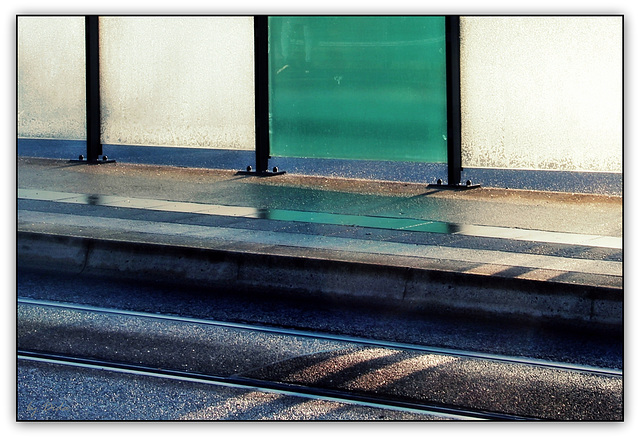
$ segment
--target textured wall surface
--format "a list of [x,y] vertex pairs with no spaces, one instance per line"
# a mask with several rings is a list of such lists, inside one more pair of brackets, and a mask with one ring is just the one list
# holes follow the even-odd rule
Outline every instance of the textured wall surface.
[[17,22],[17,133],[19,137],[47,138],[81,140],[86,137],[85,111],[85,66],[84,17],[30,17],[20,16]]
[[113,144],[181,146],[235,149],[254,149],[253,17],[100,17],[100,44],[103,142]]
[[622,17],[462,17],[461,22],[461,91],[462,95],[463,167],[480,167],[546,169],[622,172]]

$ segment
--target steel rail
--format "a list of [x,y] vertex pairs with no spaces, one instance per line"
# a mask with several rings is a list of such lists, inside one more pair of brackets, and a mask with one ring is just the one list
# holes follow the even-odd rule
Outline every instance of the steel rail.
[[24,304],[72,310],[124,316],[146,318],[184,323],[204,325],[274,334],[342,342],[393,349],[409,350],[439,355],[446,355],[472,359],[494,361],[506,363],[540,367],[615,377],[622,377],[623,371],[619,369],[607,368],[586,365],[552,361],[527,357],[520,357],[437,347],[417,344],[372,339],[304,330],[271,327],[262,325],[228,322],[213,320],[119,309],[27,298],[18,298],[18,304]]
[[347,404],[427,415],[446,417],[454,420],[527,421],[541,420],[536,418],[505,413],[477,410],[449,405],[400,400],[343,391],[339,390],[314,387],[235,376],[225,377],[200,373],[160,368],[128,363],[93,359],[67,355],[24,350],[18,350],[18,360],[22,360],[76,367],[142,376],[238,388],[247,390],[342,403]]

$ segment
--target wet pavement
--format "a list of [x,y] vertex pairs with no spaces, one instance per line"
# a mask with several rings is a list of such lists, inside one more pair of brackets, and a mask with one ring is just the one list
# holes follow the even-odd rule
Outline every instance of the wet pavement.
[[266,178],[235,175],[234,171],[114,163],[106,165],[89,166],[58,160],[18,157],[18,188],[25,188],[100,195],[109,195],[257,208],[369,216],[434,220],[443,222],[622,237],[622,202],[620,197],[482,188],[463,192],[439,190],[419,184],[303,176],[288,174]]

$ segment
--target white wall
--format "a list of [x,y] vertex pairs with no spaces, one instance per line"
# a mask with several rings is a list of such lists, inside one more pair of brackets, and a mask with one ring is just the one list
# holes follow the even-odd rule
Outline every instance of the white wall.
[[17,64],[17,133],[19,137],[54,138],[81,140],[86,139],[86,126],[84,17],[18,17]]
[[253,55],[253,17],[100,17],[100,46],[103,143],[118,144],[183,146],[253,150],[254,146],[254,78]]
[[462,159],[464,167],[481,167],[576,170],[622,172],[622,17],[462,17],[461,26]]

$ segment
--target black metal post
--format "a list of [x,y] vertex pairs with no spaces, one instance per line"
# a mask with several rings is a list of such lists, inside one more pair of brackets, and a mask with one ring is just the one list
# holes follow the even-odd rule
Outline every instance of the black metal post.
[[[91,164],[98,163],[111,163],[115,160],[109,160],[104,155],[100,161],[99,156],[103,154],[100,136],[101,121],[100,102],[99,49],[99,16],[85,16],[85,52],[86,74],[86,127],[87,135],[86,139],[87,147],[86,162]],[[80,156],[79,161],[84,161],[84,157]]]
[[267,171],[270,151],[269,138],[269,122],[268,118],[269,110],[269,81],[268,50],[268,16],[254,16],[254,58],[255,80],[255,119],[256,141],[256,172],[261,174]]
[[445,16],[446,50],[447,88],[447,109],[448,131],[447,135],[448,153],[448,185],[460,185],[462,167],[461,166],[461,118],[460,95],[460,31],[459,16]]
[[256,169],[254,170],[249,166],[246,171],[240,171],[239,174],[266,176],[283,174],[285,171],[279,171],[275,167],[272,173],[268,170],[270,154],[269,117],[269,61],[268,54],[269,46],[268,23],[268,16],[261,15],[253,17],[254,23],[254,76],[255,98],[255,144]]
[[100,100],[99,77],[99,53],[98,16],[85,16],[86,77],[86,111],[87,133],[87,161],[97,161],[99,156],[102,155],[102,146],[100,142]]
[[460,85],[460,16],[445,16],[446,59],[447,115],[447,144],[448,180],[447,185],[441,185],[440,179],[436,185],[428,185],[432,187],[438,187],[452,189],[467,189],[479,187],[468,181],[463,185],[461,181],[462,166],[461,161],[461,108]]

